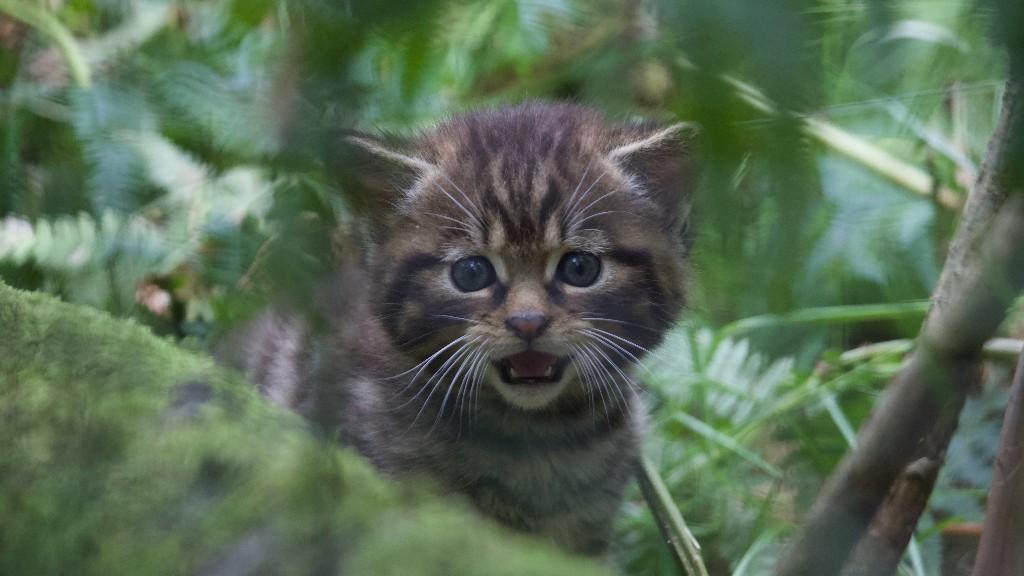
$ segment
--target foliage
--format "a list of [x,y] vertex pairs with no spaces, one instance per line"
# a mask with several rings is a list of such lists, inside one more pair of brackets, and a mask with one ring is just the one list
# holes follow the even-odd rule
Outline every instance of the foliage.
[[397,486],[378,477],[362,459],[314,437],[297,417],[271,408],[249,386],[213,367],[211,360],[185,352],[131,324],[104,314],[0,286],[0,320],[8,329],[0,337],[0,436],[14,439],[0,455],[0,511],[5,519],[0,529],[0,571],[6,574],[122,574],[128,565],[135,574],[310,573],[403,574],[599,574],[605,571],[585,561],[567,558],[535,541],[500,530],[457,503],[440,503],[424,489]]
[[[329,158],[332,134],[344,128],[410,130],[460,109],[537,97],[578,99],[619,116],[699,121],[703,182],[694,197],[693,310],[648,362],[654,413],[650,455],[703,547],[711,573],[763,574],[907,350],[859,354],[860,346],[914,335],[956,220],[955,208],[972,186],[996,118],[1005,70],[987,5],[970,0],[795,0],[787,3],[728,0],[438,0],[425,2],[293,0],[57,0],[48,12],[29,0],[0,0],[0,278],[13,286],[50,293],[132,319],[200,347],[272,297],[301,301],[340,248],[337,232],[351,225]],[[968,408],[907,571],[936,575],[940,560],[939,527],[960,519],[977,520],[991,454],[999,405],[997,381]],[[646,510],[634,496],[623,518],[618,558],[630,573],[667,574],[674,571]],[[806,322],[811,307],[827,307],[828,314]],[[864,304],[882,307],[882,317],[864,313]]]

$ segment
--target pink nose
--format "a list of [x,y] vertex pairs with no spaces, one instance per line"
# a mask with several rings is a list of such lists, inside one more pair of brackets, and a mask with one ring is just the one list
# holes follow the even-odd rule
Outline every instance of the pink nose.
[[542,334],[550,322],[548,318],[542,314],[532,313],[514,315],[508,318],[505,323],[507,328],[521,338],[530,340]]

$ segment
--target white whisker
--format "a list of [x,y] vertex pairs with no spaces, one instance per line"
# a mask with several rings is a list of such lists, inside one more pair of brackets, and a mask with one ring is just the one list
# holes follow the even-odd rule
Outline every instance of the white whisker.
[[573,192],[569,198],[566,202],[566,212],[570,209],[575,200],[577,194],[586,178],[593,163],[594,157],[592,156],[588,161],[584,171],[575,188]]
[[592,214],[582,219],[575,222],[574,227],[579,225],[588,220],[599,217],[605,215],[617,213],[618,211],[611,210],[609,211],[603,211]]
[[432,431],[442,416],[448,400],[460,376],[463,372],[475,359],[483,345],[477,345],[463,360],[459,368],[449,381],[447,390],[443,398],[437,414],[430,429]]
[[587,219],[579,220],[589,209],[598,203],[616,192],[616,189],[606,193],[589,203],[586,207],[580,209],[575,212],[577,216],[570,224],[570,228],[576,228],[579,222]]
[[575,357],[579,358],[583,366],[590,376],[588,384],[597,390],[599,396],[603,407],[606,420],[610,417],[609,408],[604,394],[604,390],[607,382],[600,377],[598,369],[590,355],[585,352],[581,346],[572,346],[575,353]]
[[[598,347],[595,346],[591,349],[596,353],[611,367],[621,376],[623,383],[634,396],[634,397],[639,398],[637,387],[632,378],[623,371],[614,360],[613,360]],[[624,404],[628,406],[628,404],[623,395],[622,397]]]
[[411,368],[396,375],[383,378],[386,380],[391,380],[396,379],[415,370],[419,369],[419,371],[414,375],[409,384],[415,381],[426,365],[439,355],[449,348],[471,336],[466,334],[457,338],[431,355],[427,358]]
[[437,187],[447,197],[468,216],[477,221],[481,225],[483,224],[480,217],[469,211],[467,207],[460,202],[453,196],[442,186],[433,180],[431,183]]
[[[414,426],[428,404],[431,398],[452,368],[457,364],[459,359],[466,355],[469,352],[471,345],[483,337],[477,337],[465,344],[442,365],[434,375],[423,384],[418,392],[408,401],[404,405],[409,403],[419,397],[426,388],[430,387],[430,391],[424,400],[418,412],[410,425],[410,429]],[[432,387],[430,385],[431,381],[435,381]]]
[[462,321],[475,324],[483,324],[480,321],[463,317],[451,315],[443,314],[431,314],[431,317],[438,318],[443,318]]
[[570,222],[576,220],[577,209],[580,203],[582,203],[594,188],[599,181],[607,174],[606,169],[592,182],[586,190],[579,198],[575,200],[573,204],[567,208],[564,214],[570,218]]
[[438,171],[439,175],[443,177],[447,182],[453,186],[466,201],[475,211],[476,218],[480,225],[484,227],[485,223],[483,217],[483,213],[479,206],[445,173],[442,171]]
[[615,323],[638,328],[651,332],[658,333],[659,331],[653,328],[636,323],[622,320],[599,317],[581,317],[582,320],[591,321],[601,321]]

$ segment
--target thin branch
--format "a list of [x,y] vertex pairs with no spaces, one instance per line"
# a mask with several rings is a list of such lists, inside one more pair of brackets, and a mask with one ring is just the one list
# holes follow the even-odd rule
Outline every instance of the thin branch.
[[[839,355],[839,364],[846,366],[863,362],[882,355],[904,355],[912,351],[914,347],[914,341],[909,339],[899,339],[869,344],[848,350]],[[993,361],[1015,363],[1024,351],[1024,340],[1009,338],[992,338],[985,343],[982,350],[982,354],[985,359]]]
[[986,517],[978,553],[972,576],[1018,576],[1024,573],[1024,490],[1024,391],[1024,355],[1018,364],[1004,419],[999,450],[994,464],[992,485],[988,500]]
[[992,138],[981,178],[965,207],[962,220],[952,244],[917,349],[893,381],[888,392],[860,432],[857,448],[846,455],[822,490],[800,532],[776,570],[782,576],[829,576],[838,573],[852,549],[860,540],[895,483],[939,424],[957,416],[969,391],[977,382],[977,364],[983,346],[1004,318],[1008,306],[1024,285],[1024,202],[1019,198],[1008,200],[1010,192],[1019,193],[1018,181],[1006,178],[1014,160],[1007,143],[1015,141],[1019,112],[1016,84],[1010,83],[1006,90],[1000,124]]
[[709,576],[702,559],[698,542],[689,530],[678,508],[675,504],[668,490],[654,466],[646,457],[642,456],[638,468],[638,481],[645,499],[654,516],[657,524],[670,549],[673,558],[681,572],[687,576]]

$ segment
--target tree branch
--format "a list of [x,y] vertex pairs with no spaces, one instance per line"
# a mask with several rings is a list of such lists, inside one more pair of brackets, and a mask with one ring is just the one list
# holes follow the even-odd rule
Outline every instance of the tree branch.
[[987,512],[977,558],[972,576],[1018,576],[1024,573],[1024,475],[1024,390],[1024,355],[1018,364],[1003,424],[999,451],[993,468],[993,481],[987,505]]
[[968,391],[976,380],[977,362],[983,345],[1004,318],[1007,307],[1024,285],[1024,204],[1018,199],[1008,202],[1009,194],[1019,192],[1018,181],[1009,177],[1013,160],[1009,143],[1017,141],[1020,117],[1016,83],[1008,83],[1000,124],[992,138],[983,171],[975,191],[967,204],[934,295],[933,307],[920,334],[918,348],[890,386],[890,390],[861,431],[856,449],[846,455],[822,490],[803,527],[776,570],[782,576],[826,576],[838,573],[853,547],[857,544],[896,480],[940,422],[955,421]]

